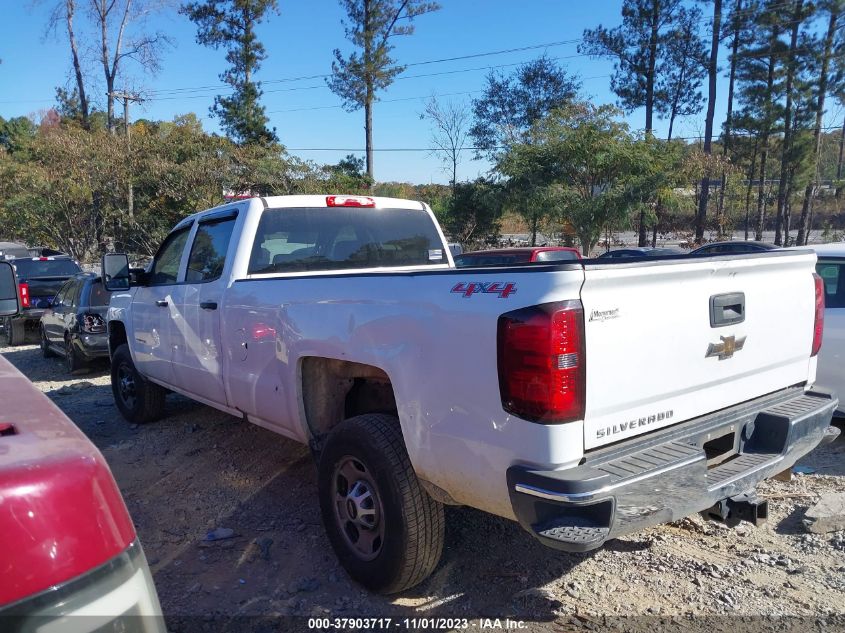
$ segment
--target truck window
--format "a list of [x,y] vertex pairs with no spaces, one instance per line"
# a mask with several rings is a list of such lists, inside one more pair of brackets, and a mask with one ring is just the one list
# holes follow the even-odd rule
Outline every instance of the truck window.
[[26,259],[18,259],[12,261],[15,270],[19,279],[30,279],[40,277],[67,277],[81,272],[80,268],[74,261],[67,259],[56,260]]
[[235,224],[235,217],[223,220],[200,223],[196,232],[189,259],[186,281],[190,283],[206,282],[218,279],[222,274],[229,245]]
[[91,282],[89,294],[89,305],[93,307],[99,307],[108,306],[110,301],[110,292],[104,288],[101,278]]
[[824,284],[825,294],[825,304],[826,308],[841,308],[845,307],[845,270],[845,261],[820,261],[817,265],[817,272],[822,279]]
[[426,212],[412,209],[328,208],[281,208],[265,210],[259,223],[250,259],[249,274],[266,273],[338,270],[359,268],[431,265],[448,264],[447,255],[434,224]]
[[176,283],[182,255],[190,230],[190,225],[171,233],[165,240],[155,257],[150,272],[150,285],[166,285]]
[[575,261],[579,259],[573,251],[542,251],[537,254],[535,261],[540,262],[565,261]]

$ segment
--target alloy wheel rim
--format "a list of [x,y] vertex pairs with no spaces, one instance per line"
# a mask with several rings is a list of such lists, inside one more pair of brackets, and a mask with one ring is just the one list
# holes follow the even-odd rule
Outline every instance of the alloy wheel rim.
[[361,460],[351,456],[343,456],[335,465],[332,480],[332,490],[335,519],[348,548],[361,560],[368,561],[377,557],[383,547],[385,530],[382,506],[377,486],[369,470]]
[[134,409],[137,397],[135,380],[134,375],[126,365],[121,365],[118,370],[118,391],[123,402],[129,409]]

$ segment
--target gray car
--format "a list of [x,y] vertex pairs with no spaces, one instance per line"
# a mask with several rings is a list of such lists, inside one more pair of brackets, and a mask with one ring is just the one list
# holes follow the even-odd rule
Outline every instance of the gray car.
[[97,358],[108,358],[108,337],[105,320],[111,294],[104,287],[100,277],[92,273],[82,273],[72,277],[64,283],[59,291],[46,308],[40,322],[41,349],[46,358],[57,354],[64,357],[67,370],[72,373],[84,368]]

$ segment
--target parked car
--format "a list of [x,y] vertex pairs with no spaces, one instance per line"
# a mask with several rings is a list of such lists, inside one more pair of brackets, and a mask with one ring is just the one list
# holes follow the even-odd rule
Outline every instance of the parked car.
[[779,248],[778,246],[764,242],[754,241],[725,241],[708,243],[690,251],[689,255],[720,254],[733,254],[762,252],[772,250]]
[[[46,395],[39,390],[7,360],[0,355],[0,531],[3,546],[0,558],[0,630],[12,632],[75,631],[81,633],[109,631],[138,631],[142,633],[164,633],[166,629],[146,558],[116,483],[101,453]],[[14,272],[8,263],[0,262],[0,316],[10,316],[18,311],[18,290]]]
[[67,369],[71,374],[83,368],[96,359],[108,357],[108,338],[105,318],[107,314],[110,293],[106,290],[100,277],[92,273],[81,273],[72,277],[64,284],[45,310],[40,322],[40,345],[45,358],[58,354],[63,356]]
[[24,343],[27,330],[38,332],[40,319],[46,307],[66,281],[72,276],[82,272],[79,264],[67,255],[18,258],[10,260],[17,277],[20,302],[20,312],[14,316],[8,316],[3,320],[6,345],[12,346]]
[[7,260],[22,257],[29,257],[30,255],[28,247],[23,244],[12,242],[0,241],[0,260]]
[[303,195],[246,199],[184,218],[164,240],[148,271],[130,270],[127,255],[109,254],[103,258],[103,277],[113,291],[108,314],[112,390],[118,411],[131,423],[147,423],[163,415],[167,391],[174,391],[308,445],[317,461],[317,494],[326,532],[339,561],[354,579],[373,590],[392,594],[422,582],[437,566],[444,544],[444,503],[468,506],[514,520],[546,546],[569,551],[589,551],[616,537],[702,511],[727,522],[765,519],[765,503],[754,495],[756,483],[787,469],[827,437],[836,397],[812,389],[820,336],[822,286],[813,251],[774,251],[756,257],[698,258],[578,260],[561,267],[452,268],[443,235],[429,206],[419,202],[387,198]]
[[[824,344],[818,357],[817,384],[822,387],[830,389],[841,397],[845,397],[845,243],[818,245],[812,247],[818,255],[817,272],[823,281],[825,306],[824,315]],[[845,419],[845,406],[841,402],[836,414],[838,418]]]
[[576,248],[566,247],[521,247],[483,250],[463,253],[453,258],[457,268],[484,266],[508,266],[540,262],[548,263],[566,261],[572,261],[580,259],[580,253]]
[[670,256],[684,254],[684,252],[680,249],[664,247],[626,247],[605,252],[598,256],[597,259],[612,259],[642,257],[651,257]]

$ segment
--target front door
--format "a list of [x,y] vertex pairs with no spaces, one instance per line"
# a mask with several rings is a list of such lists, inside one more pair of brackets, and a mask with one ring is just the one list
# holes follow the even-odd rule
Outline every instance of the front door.
[[173,344],[171,333],[174,319],[179,320],[177,301],[183,256],[190,232],[190,225],[176,229],[168,236],[155,257],[148,276],[149,282],[146,286],[139,287],[135,292],[131,309],[134,361],[141,374],[167,384],[174,384],[174,374],[172,366]]
[[226,279],[223,275],[232,235],[237,219],[237,210],[232,210],[209,216],[200,220],[193,237],[180,303],[184,319],[178,323],[182,328],[179,346],[174,349],[174,370],[178,376],[179,385],[191,393],[210,402],[227,405],[223,379],[220,315]]

